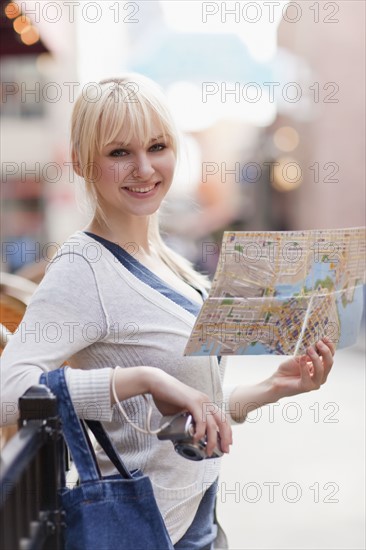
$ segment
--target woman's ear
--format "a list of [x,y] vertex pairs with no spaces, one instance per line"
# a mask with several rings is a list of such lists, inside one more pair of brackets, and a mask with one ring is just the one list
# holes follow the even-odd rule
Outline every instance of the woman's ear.
[[73,148],[72,153],[72,160],[73,168],[76,174],[81,177],[83,176],[81,168],[76,151]]

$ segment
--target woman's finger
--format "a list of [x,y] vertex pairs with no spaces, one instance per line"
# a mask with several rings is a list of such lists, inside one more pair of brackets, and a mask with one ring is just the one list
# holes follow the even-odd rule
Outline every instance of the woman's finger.
[[313,367],[312,363],[308,363],[308,357],[309,356],[305,355],[300,358],[299,367],[300,365],[301,384],[303,389],[305,390],[309,390],[313,388],[313,381],[311,369],[313,369]]
[[[212,452],[215,447],[221,448],[222,452],[229,453],[229,447],[232,443],[232,433],[231,426],[228,420],[227,416],[223,410],[213,403],[208,405],[205,401],[205,432],[204,436],[207,438],[207,444],[206,451],[209,457],[212,453]],[[197,431],[195,439],[197,441],[200,437]]]
[[194,440],[196,442],[205,437],[206,432],[207,428],[207,417],[203,413],[202,403],[194,408],[190,406],[190,412],[192,416],[195,423],[195,427]]
[[324,368],[323,363],[321,359],[316,351],[312,345],[307,349],[307,353],[311,360],[313,367],[312,381],[315,386],[319,388],[322,383],[324,378]]
[[322,384],[326,381],[333,364],[333,355],[331,350],[329,346],[324,343],[323,341],[318,341],[320,342],[317,342],[316,346],[323,359],[323,368],[324,368]]
[[207,427],[206,433],[207,441],[206,452],[208,457],[210,457],[215,447],[217,447],[218,443],[218,434],[217,425],[213,417],[211,417],[211,418],[207,420],[206,429]]
[[233,441],[232,438],[232,429],[229,421],[227,415],[221,410],[215,414],[215,416],[220,436],[220,442],[221,448],[223,452],[229,452],[229,448]]
[[335,344],[327,337],[323,337],[322,340],[329,348],[333,357],[334,353],[335,355],[336,348]]

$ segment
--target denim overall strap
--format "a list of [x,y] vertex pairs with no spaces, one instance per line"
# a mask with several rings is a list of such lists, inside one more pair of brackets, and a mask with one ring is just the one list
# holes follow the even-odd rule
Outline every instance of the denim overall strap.
[[[201,305],[191,300],[178,292],[155,274],[119,245],[90,232],[85,232],[85,234],[97,241],[110,251],[127,270],[133,275],[140,280],[195,316],[197,316],[201,308]],[[204,289],[198,289],[194,287],[204,299],[208,296]]]
[[[82,428],[81,423],[74,409],[66,383],[64,369],[60,368],[47,373],[43,373],[40,378],[40,383],[47,385],[56,396],[58,400],[58,409],[62,422],[62,427],[66,442],[69,448],[78,472],[81,483],[92,481],[101,480],[101,475],[94,455],[89,447],[91,443],[87,441],[88,436]],[[131,478],[133,477],[120,459],[101,424],[95,435],[97,439],[113,463],[124,478]],[[98,440],[100,435],[101,441]],[[101,435],[103,431],[103,438]]]
[[96,439],[105,452],[108,457],[113,464],[122,476],[127,479],[134,478],[120,457],[112,442],[102,425],[99,421],[91,420],[86,420],[85,422],[89,428],[93,433]]
[[70,397],[66,383],[64,369],[60,368],[41,375],[40,384],[46,384],[56,396],[58,401],[58,411],[62,421],[62,428],[65,438],[78,472],[81,482],[95,481],[100,479],[100,474],[91,454],[79,419],[76,414]]

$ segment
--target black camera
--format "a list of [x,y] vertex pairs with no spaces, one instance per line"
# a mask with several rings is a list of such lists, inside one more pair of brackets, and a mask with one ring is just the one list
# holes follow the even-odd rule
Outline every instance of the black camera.
[[214,449],[212,455],[208,457],[206,452],[207,442],[207,438],[201,439],[196,443],[192,440],[195,432],[195,424],[191,415],[187,412],[185,413],[179,413],[173,416],[163,417],[160,423],[160,427],[164,427],[160,433],[157,436],[159,440],[170,440],[173,442],[175,451],[185,458],[192,460],[197,461],[209,458],[215,458],[221,457],[223,453],[220,448],[220,438],[218,433],[218,445]]

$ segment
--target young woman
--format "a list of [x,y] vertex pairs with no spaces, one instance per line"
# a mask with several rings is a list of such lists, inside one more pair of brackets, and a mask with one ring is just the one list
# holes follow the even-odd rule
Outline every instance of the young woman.
[[[183,357],[183,351],[206,293],[209,281],[193,270],[188,262],[166,246],[159,235],[158,210],[172,183],[178,152],[177,133],[161,92],[155,84],[141,75],[128,74],[121,78],[101,81],[99,97],[91,99],[81,94],[75,105],[72,120],[71,148],[75,172],[83,178],[93,209],[92,222],[82,231],[78,231],[66,241],[50,266],[32,301],[18,330],[6,348],[2,357],[2,396],[7,405],[5,423],[15,422],[18,398],[32,385],[37,384],[42,373],[61,367],[67,360],[66,377],[72,399],[80,417],[101,420],[130,469],[139,468],[151,478],[158,504],[175,548],[211,549],[217,532],[213,512],[216,481],[219,473],[220,459],[189,461],[175,454],[172,443],[138,431],[122,417],[113,397],[112,382],[128,416],[134,423],[144,426],[149,402],[153,407],[152,424],[157,426],[162,414],[172,414],[181,410],[190,410],[196,424],[196,440],[207,434],[209,455],[216,444],[219,431],[222,450],[227,453],[232,440],[230,423],[244,421],[247,411],[282,398],[318,388],[325,382],[333,362],[334,346],[324,338],[303,357],[287,359],[270,378],[252,387],[223,387],[225,361],[212,357]],[[102,471],[106,475],[113,472],[113,467],[101,451],[98,455]],[[225,418],[216,403],[228,413]],[[9,402],[14,404],[13,411],[9,411]]]

